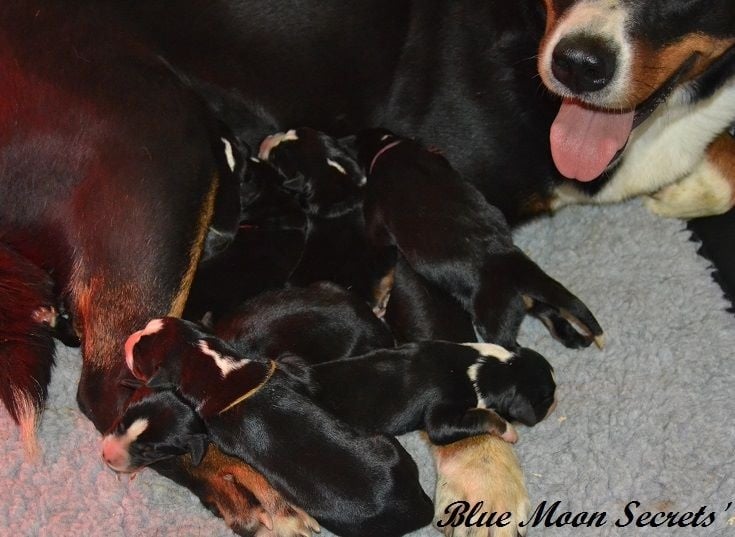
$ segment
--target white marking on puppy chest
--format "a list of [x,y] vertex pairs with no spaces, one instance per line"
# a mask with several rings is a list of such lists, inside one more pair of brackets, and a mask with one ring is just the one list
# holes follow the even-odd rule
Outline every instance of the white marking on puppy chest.
[[251,361],[248,359],[236,360],[233,358],[228,356],[224,356],[209,347],[208,343],[204,340],[200,340],[198,343],[200,350],[206,355],[212,358],[219,369],[223,377],[226,377],[231,372],[241,368]]

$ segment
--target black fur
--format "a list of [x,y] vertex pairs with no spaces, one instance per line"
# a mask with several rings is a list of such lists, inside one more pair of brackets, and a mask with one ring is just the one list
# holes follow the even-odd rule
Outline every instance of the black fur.
[[[182,398],[171,391],[157,391],[141,388],[135,394],[124,414],[109,430],[103,442],[103,458],[107,464],[118,471],[132,472],[157,462],[180,455],[190,454],[193,465],[200,465],[206,451],[208,440],[206,428],[202,420]],[[109,445],[120,441],[133,423],[141,418],[148,421],[146,429],[134,441],[127,445],[122,459],[116,458],[117,452],[106,449]]]
[[392,271],[395,263],[395,252],[392,248],[370,249],[366,234],[363,213],[363,190],[366,180],[364,173],[351,154],[334,139],[311,128],[300,128],[285,134],[266,139],[261,146],[261,154],[285,176],[284,187],[293,191],[305,212],[307,219],[305,244],[301,258],[288,279],[289,284],[299,286],[322,280],[332,281],[342,286],[374,306],[378,306],[377,290],[382,279]]
[[264,358],[277,359],[284,355],[296,355],[312,364],[359,355],[375,349],[393,346],[393,339],[389,329],[377,318],[363,301],[334,284],[327,282],[318,282],[303,288],[293,288],[262,293],[242,305],[233,313],[214,324],[213,333],[229,343],[243,356],[257,355]]
[[215,321],[225,314],[230,313],[242,302],[265,290],[280,288],[285,284],[300,258],[304,247],[305,217],[296,200],[280,187],[284,178],[279,172],[267,163],[251,158],[245,161],[244,172],[239,188],[240,212],[238,223],[239,227],[231,244],[218,255],[200,263],[191,289],[184,316],[192,320],[199,320],[209,312]]
[[[313,373],[322,389],[317,398],[327,409],[346,422],[364,429],[392,434],[401,434],[418,429],[424,429],[434,444],[448,444],[473,435],[492,433],[499,435],[507,434],[506,423],[497,416],[531,426],[545,418],[554,403],[555,384],[550,364],[540,355],[529,349],[521,348],[505,363],[494,356],[484,356],[473,347],[446,342],[433,341],[405,345],[396,349],[375,351],[366,355],[314,366]],[[468,371],[472,365],[477,365],[475,386],[470,378]]]
[[602,329],[586,306],[565,288],[545,273],[513,243],[510,230],[501,212],[487,202],[477,190],[460,176],[441,155],[429,151],[416,142],[380,129],[361,132],[356,140],[360,161],[369,171],[365,205],[365,214],[371,239],[381,246],[395,245],[416,273],[449,293],[471,314],[475,326],[483,340],[511,348],[515,346],[517,333],[527,308],[542,309],[542,318],[552,318],[555,325],[568,326],[570,318],[585,331],[580,335],[573,328],[551,331],[568,347],[586,346],[602,334]]
[[[345,536],[383,535],[388,537],[402,535],[428,523],[432,516],[432,504],[419,485],[416,464],[395,439],[381,435],[364,436],[313,403],[311,393],[315,388],[308,371],[297,358],[282,359],[278,363],[267,361],[248,361],[227,344],[203,332],[195,325],[182,320],[165,318],[162,331],[142,337],[134,349],[135,370],[156,371],[147,381],[148,388],[176,390],[189,405],[196,408],[208,431],[210,441],[225,453],[239,458],[252,465],[287,499],[305,510],[327,528]],[[218,352],[221,358],[241,364],[224,377],[209,354],[212,350]],[[231,406],[239,397],[249,392],[251,396]],[[187,439],[177,439],[177,445],[187,445]],[[203,352],[200,342],[206,342],[208,348]]]

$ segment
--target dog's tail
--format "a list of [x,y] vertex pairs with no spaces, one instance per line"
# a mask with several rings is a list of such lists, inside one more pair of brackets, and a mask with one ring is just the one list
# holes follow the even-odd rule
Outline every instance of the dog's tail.
[[503,345],[514,345],[520,323],[526,313],[536,316],[544,323],[554,337],[570,348],[586,347],[594,343],[601,349],[604,345],[603,330],[589,308],[565,287],[546,273],[520,250],[501,256],[493,256],[484,268],[487,275],[483,278],[484,284],[475,297],[474,304],[476,327],[483,339]]
[[10,249],[0,246],[0,397],[15,422],[19,425],[22,440],[29,456],[34,457],[38,454],[36,432],[39,418],[47,397],[51,371],[54,362],[55,346],[53,337],[57,314],[54,304],[53,284],[46,273]]

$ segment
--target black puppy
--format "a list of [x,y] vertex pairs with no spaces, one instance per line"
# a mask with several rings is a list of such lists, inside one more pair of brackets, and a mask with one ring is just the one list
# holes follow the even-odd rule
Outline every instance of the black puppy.
[[137,390],[124,414],[113,426],[103,439],[102,446],[102,456],[107,465],[117,472],[132,472],[161,460],[189,453],[194,465],[199,465],[205,453],[208,442],[208,436],[204,423],[192,408],[179,395],[171,391],[155,391],[145,388]]
[[[550,277],[513,244],[511,232],[501,212],[486,201],[480,192],[462,178],[441,155],[430,151],[418,143],[382,129],[374,129],[358,134],[356,142],[360,161],[368,171],[365,210],[368,232],[378,246],[395,245],[417,273],[451,294],[472,316],[475,327],[482,338],[509,347],[515,347],[518,328],[527,310],[541,317],[563,343],[570,347],[586,346],[593,342],[602,346],[602,329],[588,308],[562,285]],[[584,333],[577,332],[572,325],[579,327]]]
[[389,326],[397,342],[402,343],[435,340],[462,342],[476,341],[477,339],[470,314],[464,309],[461,303],[443,289],[420,275],[399,255],[395,271],[394,280],[384,319]]
[[289,278],[289,284],[300,286],[322,280],[335,282],[366,300],[379,312],[383,311],[396,256],[393,248],[371,249],[367,239],[363,214],[363,192],[366,181],[365,174],[356,161],[335,139],[311,128],[301,128],[270,136],[261,143],[259,157],[273,164],[285,176],[284,187],[293,191],[307,216],[307,229],[304,249],[300,260]]
[[366,303],[335,284],[328,282],[317,282],[304,288],[294,287],[282,290],[265,292],[242,304],[234,313],[223,318],[213,326],[214,334],[232,345],[240,355],[276,359],[283,355],[296,355],[310,363],[319,363],[363,354],[376,349],[395,346],[389,328],[375,316]]
[[530,349],[521,348],[513,353],[495,344],[459,344],[435,341],[407,345],[394,349],[378,350],[363,356],[313,366],[313,374],[322,389],[317,399],[330,411],[348,423],[369,430],[380,431],[390,434],[399,434],[418,429],[424,429],[434,444],[445,445],[473,435],[493,433],[512,443],[518,439],[515,430],[502,418],[532,426],[546,417],[555,407],[555,384],[552,367],[544,358]]
[[[419,485],[416,465],[396,440],[386,436],[364,436],[317,406],[309,396],[313,386],[303,362],[294,358],[278,361],[257,361],[244,358],[222,341],[203,332],[194,323],[172,318],[153,320],[141,331],[131,335],[125,346],[126,360],[132,372],[150,388],[177,392],[204,422],[211,442],[224,452],[251,464],[290,501],[301,507],[326,527],[340,535],[360,537],[367,535],[395,536],[404,534],[428,523],[432,517],[432,504]],[[137,430],[117,432],[118,438],[128,439],[147,430],[136,405],[133,425],[137,424]],[[187,438],[177,438],[173,449],[191,445]],[[159,411],[165,400],[151,402]],[[119,441],[112,451],[126,447]]]
[[[241,303],[264,290],[283,287],[298,261],[303,249],[306,223],[303,212],[294,197],[280,187],[284,179],[277,170],[267,163],[255,158],[247,158],[243,165],[243,174],[239,187],[239,226],[231,245],[217,255],[199,264],[183,317],[197,321],[209,312],[215,321],[223,314],[230,313]],[[237,163],[243,157],[243,145],[234,144],[228,147]],[[211,228],[208,237],[214,233]]]

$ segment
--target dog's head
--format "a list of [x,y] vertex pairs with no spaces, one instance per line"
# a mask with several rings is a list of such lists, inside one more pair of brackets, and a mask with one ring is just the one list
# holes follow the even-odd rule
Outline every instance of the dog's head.
[[485,407],[494,410],[502,417],[512,422],[519,422],[528,426],[534,425],[550,414],[555,408],[555,396],[556,384],[554,378],[553,369],[546,359],[534,351],[523,347],[512,353],[495,345],[481,344],[477,346],[483,356],[470,370],[469,374]]
[[333,138],[313,129],[307,128],[300,128],[270,136],[261,143],[259,157],[275,166],[285,177],[283,187],[295,193],[307,213],[327,217],[339,216],[354,209],[362,199],[362,188],[365,183],[365,175],[353,156]]
[[[552,155],[559,170],[564,176],[582,181],[594,180],[606,171],[623,151],[633,128],[647,119],[658,106],[669,99],[690,100],[694,91],[713,92],[712,85],[721,84],[732,75],[735,57],[735,2],[726,0],[545,0],[548,15],[546,33],[540,48],[539,71],[546,86],[565,100],[551,130]],[[704,76],[715,71],[718,76]]]
[[199,465],[206,451],[208,437],[204,423],[189,405],[172,391],[153,391],[142,387],[136,394],[122,417],[117,420],[103,440],[102,445],[102,457],[106,464],[117,472],[132,472],[159,461],[179,455],[190,454],[193,465]]

